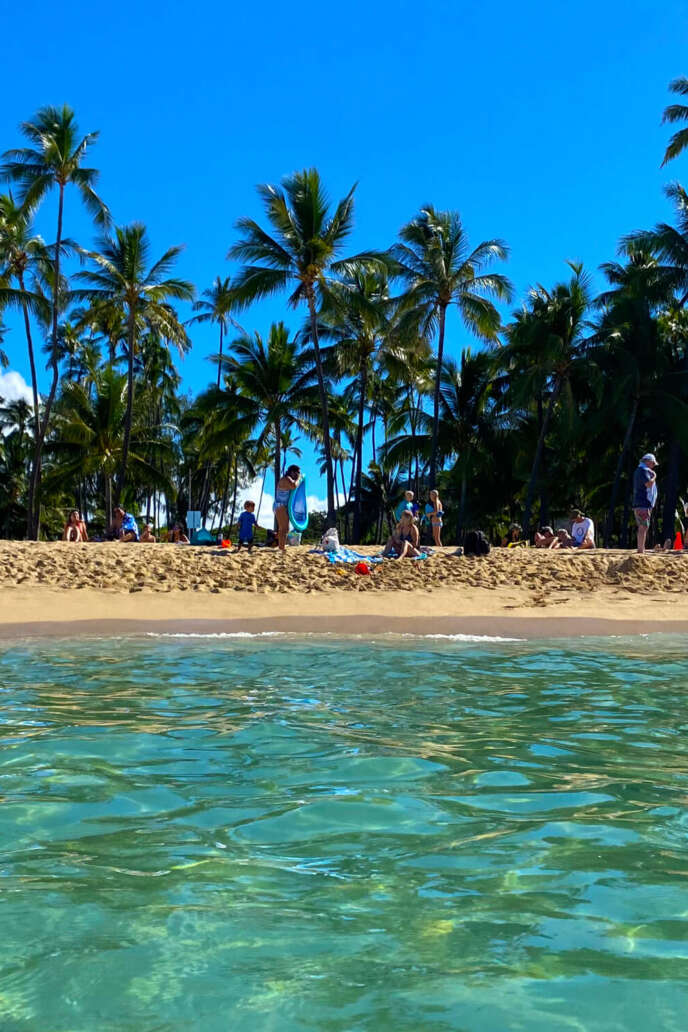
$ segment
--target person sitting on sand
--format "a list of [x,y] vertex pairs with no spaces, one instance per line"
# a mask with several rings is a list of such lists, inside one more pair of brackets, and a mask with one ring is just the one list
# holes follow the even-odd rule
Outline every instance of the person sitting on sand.
[[559,527],[556,533],[556,537],[560,548],[572,548],[574,543],[573,539],[566,527]]
[[278,546],[280,550],[285,551],[287,535],[289,530],[289,518],[288,509],[290,493],[298,487],[301,471],[297,465],[291,465],[280,479],[277,485],[273,507],[277,526]]
[[414,491],[408,490],[404,494],[404,498],[399,502],[395,509],[394,516],[396,522],[398,523],[404,511],[410,511],[415,518],[420,510],[419,504],[414,501]]
[[571,516],[572,521],[571,528],[572,547],[583,549],[595,549],[594,532],[595,534],[594,522],[581,511],[577,509],[572,511]]
[[543,526],[535,533],[534,540],[536,548],[547,549],[552,550],[560,547],[560,543],[558,538],[551,526]]
[[398,523],[393,533],[389,539],[382,554],[387,556],[399,558],[419,556],[419,533],[410,510],[404,510]]
[[72,510],[69,514],[63,533],[62,540],[70,542],[86,542],[89,540],[85,522],[81,518],[80,514],[78,510]]
[[183,527],[180,523],[175,523],[173,526],[168,539],[172,543],[190,544],[190,541]]
[[244,504],[244,510],[239,517],[238,522],[238,543],[237,550],[240,550],[242,546],[248,548],[249,554],[253,546],[255,529],[258,525],[255,515],[255,502],[248,500]]
[[429,492],[429,504],[426,508],[426,514],[429,515],[434,545],[439,548],[442,547],[441,536],[441,531],[443,523],[443,507],[437,490],[434,489]]
[[521,539],[522,527],[517,523],[512,523],[509,528],[507,535],[502,540],[502,547],[507,547],[509,548],[519,546],[525,544]]
[[114,511],[116,531],[116,539],[121,543],[139,541],[139,530],[135,518],[121,507],[117,506]]
[[152,532],[152,526],[149,524],[145,524],[143,531],[141,534],[140,541],[143,543],[156,543],[157,539],[155,535]]

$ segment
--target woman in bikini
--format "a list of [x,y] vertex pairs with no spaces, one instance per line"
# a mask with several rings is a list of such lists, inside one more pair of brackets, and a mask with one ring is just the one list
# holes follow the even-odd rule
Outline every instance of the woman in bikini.
[[392,535],[386,544],[383,555],[401,557],[414,557],[419,555],[419,533],[410,510],[406,510],[401,513],[401,517]]
[[88,541],[88,536],[85,523],[81,518],[78,510],[72,510],[69,514],[63,533],[62,540],[70,542],[84,542]]
[[288,509],[290,493],[298,486],[301,471],[297,465],[291,465],[280,479],[277,485],[273,507],[277,526],[278,546],[283,552],[286,548],[286,541],[289,528],[289,518]]
[[429,504],[426,508],[426,513],[430,519],[433,541],[436,547],[442,547],[441,536],[441,531],[443,523],[443,507],[437,490],[432,489],[429,493]]

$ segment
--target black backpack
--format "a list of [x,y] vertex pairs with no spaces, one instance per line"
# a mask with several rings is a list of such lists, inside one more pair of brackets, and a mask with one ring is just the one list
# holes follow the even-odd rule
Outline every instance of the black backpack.
[[484,556],[490,553],[491,547],[486,535],[481,531],[469,531],[466,535],[464,545],[464,556]]

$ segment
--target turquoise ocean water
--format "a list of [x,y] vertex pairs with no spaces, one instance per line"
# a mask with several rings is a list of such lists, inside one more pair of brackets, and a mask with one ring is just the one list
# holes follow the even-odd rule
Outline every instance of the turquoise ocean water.
[[4,643],[0,647],[0,1029],[4,1032],[246,1032],[431,1030],[435,1032],[683,1032],[688,1026],[688,661],[685,639],[643,639],[554,643],[268,638],[165,638]]

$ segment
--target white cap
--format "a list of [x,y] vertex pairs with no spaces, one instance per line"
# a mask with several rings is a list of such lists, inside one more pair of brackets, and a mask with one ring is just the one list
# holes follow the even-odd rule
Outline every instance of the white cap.
[[655,465],[658,465],[657,459],[653,453],[647,453],[643,455],[641,461],[644,462],[651,462]]

